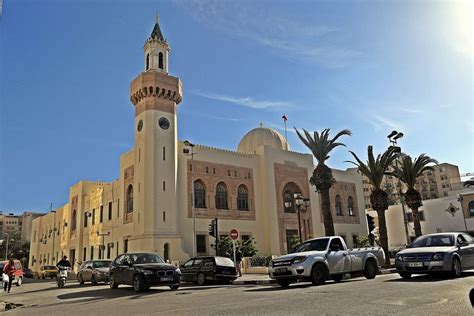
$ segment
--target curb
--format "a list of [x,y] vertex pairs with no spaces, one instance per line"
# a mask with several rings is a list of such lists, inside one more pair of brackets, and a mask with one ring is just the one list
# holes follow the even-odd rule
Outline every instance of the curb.
[[276,280],[270,279],[266,279],[268,280],[236,280],[231,284],[236,285],[247,285],[251,284],[258,285],[264,285],[275,284],[277,283]]
[[398,273],[397,272],[395,268],[390,268],[388,269],[381,269],[379,270],[379,274],[385,275],[386,274]]

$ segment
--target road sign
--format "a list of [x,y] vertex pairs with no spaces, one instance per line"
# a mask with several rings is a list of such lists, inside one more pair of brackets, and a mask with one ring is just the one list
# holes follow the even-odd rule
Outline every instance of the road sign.
[[232,229],[230,232],[230,236],[232,240],[237,240],[239,235],[238,231],[236,229]]

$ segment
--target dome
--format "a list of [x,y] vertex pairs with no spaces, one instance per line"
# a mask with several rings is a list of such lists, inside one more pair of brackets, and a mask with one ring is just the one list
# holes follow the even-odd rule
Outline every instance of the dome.
[[275,129],[263,127],[263,123],[259,125],[261,126],[250,131],[243,137],[238,146],[237,151],[239,152],[251,154],[255,153],[256,149],[263,145],[271,146],[270,147],[282,150],[289,150],[289,146],[287,142],[283,136],[278,132]]

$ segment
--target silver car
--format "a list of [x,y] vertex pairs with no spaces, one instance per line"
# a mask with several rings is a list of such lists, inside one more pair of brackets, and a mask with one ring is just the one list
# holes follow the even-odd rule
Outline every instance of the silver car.
[[91,261],[86,261],[82,263],[79,269],[77,276],[78,281],[81,285],[85,282],[91,282],[94,286],[99,282],[109,282],[109,272],[111,261],[109,260],[89,260]]
[[464,233],[438,233],[420,236],[407,248],[397,253],[395,263],[397,271],[402,278],[410,278],[412,274],[429,274],[439,272],[448,272],[454,277],[459,277],[463,270],[474,269],[474,241],[472,237]]

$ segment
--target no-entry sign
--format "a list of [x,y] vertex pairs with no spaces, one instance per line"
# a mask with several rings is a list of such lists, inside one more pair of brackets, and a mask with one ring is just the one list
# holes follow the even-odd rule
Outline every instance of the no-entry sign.
[[237,230],[236,229],[232,229],[230,232],[230,236],[232,240],[237,240],[239,235]]

